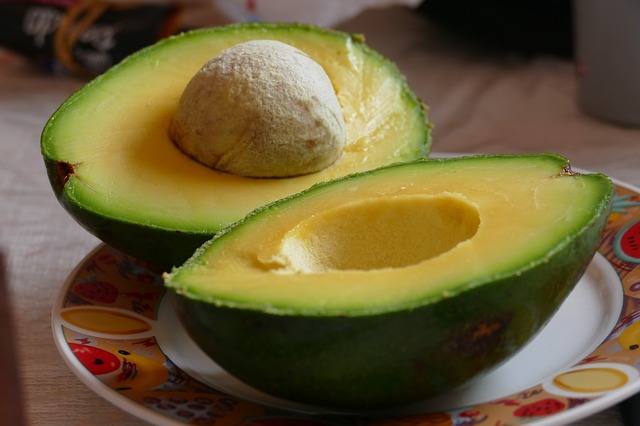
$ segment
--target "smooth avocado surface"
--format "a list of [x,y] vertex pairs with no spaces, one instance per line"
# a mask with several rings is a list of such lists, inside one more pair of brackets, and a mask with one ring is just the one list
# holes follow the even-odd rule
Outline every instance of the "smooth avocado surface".
[[[430,148],[430,129],[425,106],[412,91],[404,77],[393,63],[364,44],[361,37],[304,24],[242,24],[197,30],[166,39],[131,56],[88,84],[63,103],[46,124],[41,138],[41,148],[52,185],[61,203],[78,222],[105,242],[131,255],[166,268],[182,263],[202,243],[216,232],[260,206],[301,191],[319,182],[397,162],[413,160],[426,156]],[[298,177],[269,179],[248,178],[214,170],[195,161],[175,146],[167,133],[182,93],[193,75],[210,59],[226,48],[255,39],[276,40],[300,49],[323,67],[330,79],[344,116],[346,136],[344,150],[340,158],[324,170]]]
[[500,155],[421,160],[360,173],[325,183],[259,209],[217,234],[184,264],[165,275],[165,284],[172,292],[179,315],[197,344],[226,370],[255,387],[278,396],[316,405],[357,409],[406,404],[444,392],[482,374],[510,356],[530,340],[551,317],[580,278],[596,250],[609,213],[612,184],[605,175],[572,173],[566,158],[550,155]]

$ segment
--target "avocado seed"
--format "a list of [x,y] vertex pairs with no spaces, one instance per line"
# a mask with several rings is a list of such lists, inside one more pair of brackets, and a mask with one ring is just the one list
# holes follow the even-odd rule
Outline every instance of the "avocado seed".
[[340,156],[344,148],[345,126],[341,108],[329,77],[321,66],[302,51],[287,44],[272,40],[254,40],[227,48],[211,59],[194,75],[183,92],[169,130],[170,137],[183,152],[203,164],[220,171],[248,177],[289,177],[317,172],[333,164]]

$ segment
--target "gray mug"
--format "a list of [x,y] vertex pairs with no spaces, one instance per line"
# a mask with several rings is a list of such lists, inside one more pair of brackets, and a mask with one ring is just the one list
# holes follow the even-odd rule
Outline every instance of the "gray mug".
[[640,126],[640,0],[574,0],[575,56],[578,75],[578,103],[584,111],[601,118],[625,125]]

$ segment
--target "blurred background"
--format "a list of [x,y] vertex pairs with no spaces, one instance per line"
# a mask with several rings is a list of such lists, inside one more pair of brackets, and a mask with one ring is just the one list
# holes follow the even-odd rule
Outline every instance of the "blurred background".
[[32,62],[43,70],[54,73],[70,72],[81,77],[96,75],[135,51],[160,39],[185,30],[234,22],[258,21],[303,22],[332,27],[336,27],[366,10],[394,5],[409,8],[465,42],[524,56],[548,54],[571,58],[573,48],[572,9],[570,0],[541,0],[534,2],[515,2],[504,0],[488,0],[481,2],[470,0],[330,0],[307,2],[292,0],[157,0],[0,0],[0,46]]

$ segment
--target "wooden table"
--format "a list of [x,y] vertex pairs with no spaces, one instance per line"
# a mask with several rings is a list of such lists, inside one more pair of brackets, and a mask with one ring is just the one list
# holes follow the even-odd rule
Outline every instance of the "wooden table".
[[[621,127],[586,116],[576,105],[576,76],[572,62],[550,57],[539,57],[527,60],[481,52],[450,39],[423,19],[402,7],[367,12],[341,27],[350,31],[364,33],[369,43],[396,61],[416,91],[431,107],[431,117],[435,124],[433,150],[438,152],[481,153],[555,152],[569,157],[574,165],[601,172],[635,185],[640,185],[640,130]],[[141,425],[146,423],[112,405],[85,387],[67,367],[54,345],[50,323],[52,303],[62,283],[73,268],[99,242],[71,219],[57,202],[50,188],[39,151],[39,136],[45,122],[63,100],[82,85],[82,81],[67,77],[54,77],[43,74],[22,61],[3,53],[0,58],[0,239],[6,249],[17,364],[6,366],[19,372],[27,420],[33,425]],[[577,423],[582,426],[620,426],[621,422],[616,406]],[[19,391],[1,382],[0,399]]]

